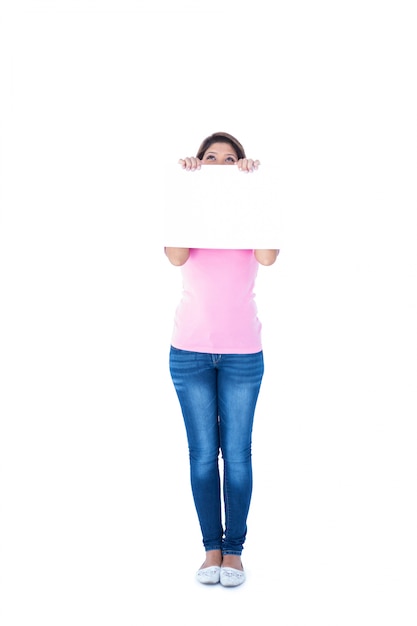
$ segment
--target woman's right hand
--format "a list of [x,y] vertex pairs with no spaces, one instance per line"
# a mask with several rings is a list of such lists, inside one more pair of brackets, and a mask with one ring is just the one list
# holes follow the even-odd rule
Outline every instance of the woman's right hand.
[[197,169],[201,169],[201,161],[199,158],[195,157],[187,157],[184,159],[179,159],[178,163],[182,166],[182,168],[187,170],[190,171],[194,171]]

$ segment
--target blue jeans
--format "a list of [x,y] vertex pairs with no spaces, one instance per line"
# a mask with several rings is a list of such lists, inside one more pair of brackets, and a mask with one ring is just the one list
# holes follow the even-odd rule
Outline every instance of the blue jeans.
[[[263,352],[251,354],[212,354],[186,351],[170,347],[170,371],[182,410],[188,439],[192,491],[206,551],[220,549],[225,554],[240,555],[246,538],[248,515],[252,491],[252,466],[251,453],[252,431],[255,408],[264,371]],[[221,490],[219,466],[219,450],[223,456],[223,490],[225,526],[223,531]]]

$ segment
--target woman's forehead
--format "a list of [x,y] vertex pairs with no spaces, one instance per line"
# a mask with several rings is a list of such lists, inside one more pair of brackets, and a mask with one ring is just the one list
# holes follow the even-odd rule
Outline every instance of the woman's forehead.
[[228,143],[224,142],[216,142],[212,144],[206,149],[206,152],[220,153],[224,153],[229,154],[236,156],[236,151],[232,145]]

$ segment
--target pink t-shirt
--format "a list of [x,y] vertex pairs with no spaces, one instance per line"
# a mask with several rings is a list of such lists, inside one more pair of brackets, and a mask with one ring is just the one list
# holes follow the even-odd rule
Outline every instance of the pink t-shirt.
[[237,354],[254,353],[262,350],[261,337],[261,324],[257,316],[257,309],[254,299],[254,288],[258,267],[258,263],[252,250],[191,249],[187,262],[181,267],[183,280],[183,294],[175,315],[172,345],[178,349],[215,354]]

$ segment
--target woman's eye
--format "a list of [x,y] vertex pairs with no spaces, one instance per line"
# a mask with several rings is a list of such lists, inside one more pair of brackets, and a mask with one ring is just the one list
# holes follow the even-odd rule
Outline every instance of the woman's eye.
[[233,163],[234,164],[236,162],[234,158],[233,157],[229,157],[226,159],[229,163]]
[[214,155],[207,155],[206,160],[213,160],[215,159]]

